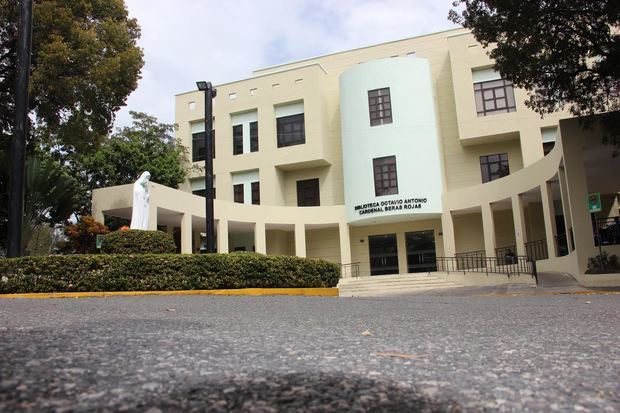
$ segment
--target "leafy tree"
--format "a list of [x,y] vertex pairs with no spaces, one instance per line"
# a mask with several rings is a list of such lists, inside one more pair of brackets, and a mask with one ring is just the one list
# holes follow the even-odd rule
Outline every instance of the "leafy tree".
[[[129,18],[123,0],[35,0],[33,7],[33,27],[30,96],[29,108],[34,120],[33,132],[40,138],[69,150],[93,147],[110,132],[115,114],[125,102],[126,97],[136,88],[140,70],[143,64],[142,52],[136,43],[140,35],[140,30],[136,20]],[[6,145],[7,137],[11,134],[14,114],[13,90],[16,76],[16,53],[18,10],[18,0],[0,0],[0,129]]]
[[[143,61],[141,49],[137,46],[140,30],[136,20],[129,18],[123,0],[35,0],[33,7],[33,28],[29,109],[30,128],[28,150],[29,158],[43,145],[54,150],[55,156],[63,156],[78,151],[95,150],[102,139],[111,131],[115,114],[136,87]],[[0,251],[6,242],[9,162],[8,151],[13,130],[14,114],[14,91],[16,75],[16,54],[18,11],[19,2],[15,0],[0,0]],[[55,211],[56,205],[48,203],[45,207]],[[52,198],[43,198],[36,202],[47,202]]]
[[605,140],[614,145],[616,154],[620,147],[620,61],[620,3],[616,0],[565,0],[561,1],[539,0],[455,0],[452,5],[462,10],[450,10],[449,19],[470,29],[475,37],[485,48],[492,45],[489,55],[496,63],[496,67],[503,76],[512,80],[515,85],[529,91],[530,95],[526,105],[542,115],[557,111],[567,106],[573,115],[591,117],[596,113],[610,112],[601,117],[606,131]]
[[103,141],[100,147],[96,152],[88,153],[77,153],[72,157],[71,164],[74,174],[83,184],[87,191],[83,193],[82,208],[83,213],[90,211],[90,199],[93,189],[104,187],[133,183],[142,172],[149,171],[153,182],[175,188],[184,181],[187,173],[191,168],[186,166],[186,155],[188,151],[181,143],[173,138],[172,134],[176,126],[169,124],[159,123],[156,118],[143,113],[130,111],[133,121],[132,126],[122,128],[108,138]]

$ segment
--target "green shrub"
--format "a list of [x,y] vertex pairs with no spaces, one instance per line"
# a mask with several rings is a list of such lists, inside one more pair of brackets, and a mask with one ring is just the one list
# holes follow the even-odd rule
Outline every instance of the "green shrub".
[[590,257],[588,260],[586,274],[592,274],[615,273],[620,272],[620,263],[617,255],[610,255],[603,250],[602,255],[598,255],[594,257]]
[[173,237],[165,232],[157,231],[131,230],[123,230],[115,231],[106,235],[103,239],[102,246],[102,252],[110,254],[161,254],[174,253],[177,251]]
[[130,291],[261,288],[335,287],[340,276],[340,269],[338,265],[321,260],[287,256],[270,256],[254,253],[239,254],[200,254],[192,255],[170,254],[139,254],[133,255],[119,254],[77,255],[14,258],[10,259],[0,259],[0,294],[50,292]]

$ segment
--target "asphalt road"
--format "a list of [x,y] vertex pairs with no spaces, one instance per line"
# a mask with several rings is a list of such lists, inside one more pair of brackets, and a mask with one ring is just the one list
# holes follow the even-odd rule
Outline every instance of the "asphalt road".
[[620,412],[620,295],[470,296],[415,295],[376,299],[288,297],[227,297],[189,296],[30,300],[0,300],[0,411],[209,411],[550,411]]

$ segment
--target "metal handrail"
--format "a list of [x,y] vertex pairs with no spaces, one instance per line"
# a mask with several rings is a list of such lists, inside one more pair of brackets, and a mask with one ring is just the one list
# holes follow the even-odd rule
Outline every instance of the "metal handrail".
[[526,256],[531,260],[537,261],[539,260],[548,259],[548,254],[547,241],[544,237],[543,239],[526,242],[525,245]]
[[436,257],[437,271],[449,273],[452,272],[461,272],[465,274],[468,272],[472,272],[489,274],[490,273],[505,274],[509,277],[512,275],[529,274],[535,277],[536,273],[535,263],[525,256],[508,256],[506,257]]
[[355,263],[351,263],[341,264],[341,276],[342,278],[346,278],[351,277],[356,278],[360,276],[359,265],[360,267],[360,262],[353,262]]

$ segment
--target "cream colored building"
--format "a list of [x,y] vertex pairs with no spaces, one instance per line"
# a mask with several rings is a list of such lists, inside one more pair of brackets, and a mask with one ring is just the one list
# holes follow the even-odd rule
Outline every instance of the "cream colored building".
[[[523,105],[527,94],[499,76],[481,45],[464,29],[456,29],[352,50],[256,70],[249,78],[216,86],[218,94],[214,102],[215,155],[214,166],[216,197],[214,202],[218,252],[243,250],[321,258],[344,265],[344,276],[359,266],[359,275],[371,275],[433,271],[437,257],[503,257],[508,254],[535,258],[539,269],[571,272],[587,283],[612,283],[603,276],[584,276],[588,258],[597,254],[586,195],[600,192],[603,205],[598,225],[604,233],[606,252],[620,254],[620,245],[610,245],[617,241],[620,157],[614,159],[595,129],[585,132],[565,112],[542,118]],[[177,235],[182,253],[197,253],[200,248],[200,233],[205,231],[204,176],[195,173],[177,190],[151,183],[151,227],[164,226]],[[190,149],[192,160],[204,164],[204,94],[196,90],[176,95],[177,137]],[[93,213],[99,221],[106,215],[128,217],[131,211],[131,185],[96,190],[93,195]]]

